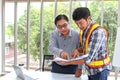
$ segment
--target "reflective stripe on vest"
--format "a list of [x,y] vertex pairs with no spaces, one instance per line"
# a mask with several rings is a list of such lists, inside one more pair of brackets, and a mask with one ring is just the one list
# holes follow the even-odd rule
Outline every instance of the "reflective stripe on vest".
[[[110,58],[108,56],[108,52],[106,56],[104,59],[100,60],[93,60],[90,64],[86,64],[86,66],[88,66],[92,68],[99,68],[109,64],[110,62]],[[96,28],[100,27],[98,24],[93,24],[90,28],[87,34],[86,41],[84,43],[83,49],[83,53],[86,54],[88,53],[88,48],[90,40],[90,37],[92,33]],[[80,43],[83,44],[82,39],[83,35],[83,31],[81,29],[80,32]],[[107,30],[102,27],[101,28],[105,31],[105,32],[107,36],[108,39],[108,34]]]

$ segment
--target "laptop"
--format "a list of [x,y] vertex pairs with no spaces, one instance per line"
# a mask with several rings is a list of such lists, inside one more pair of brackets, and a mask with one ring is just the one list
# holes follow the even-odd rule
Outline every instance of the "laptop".
[[[33,76],[37,74],[30,74],[32,75],[25,73],[25,75],[23,71],[20,67],[13,65],[14,70],[17,76],[17,80],[19,79],[20,80],[38,80],[40,78],[37,76]],[[28,73],[29,73],[29,72],[28,71]],[[31,73],[32,73],[32,72],[31,71]]]

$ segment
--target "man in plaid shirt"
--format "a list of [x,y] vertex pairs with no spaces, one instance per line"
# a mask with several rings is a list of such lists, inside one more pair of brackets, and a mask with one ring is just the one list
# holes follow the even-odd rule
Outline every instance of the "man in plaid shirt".
[[93,22],[91,18],[89,9],[85,7],[81,7],[76,9],[75,9],[72,16],[73,16],[73,19],[77,25],[80,29],[81,33],[80,40],[82,37],[81,43],[83,51],[84,54],[88,54],[89,55],[85,58],[81,59],[68,62],[59,62],[59,64],[66,65],[67,65],[74,64],[72,65],[79,64],[84,64],[86,65],[86,69],[88,72],[88,79],[91,80],[107,80],[107,78],[111,69],[110,60],[108,55],[107,44],[108,35],[107,31],[100,26],[94,22]]

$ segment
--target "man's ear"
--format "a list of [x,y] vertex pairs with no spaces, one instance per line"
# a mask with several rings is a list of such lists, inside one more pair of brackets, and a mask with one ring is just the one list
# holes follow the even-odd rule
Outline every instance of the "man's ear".
[[91,20],[91,16],[88,16],[88,20]]
[[89,23],[90,23],[91,19],[91,15],[90,17],[89,15],[86,21]]

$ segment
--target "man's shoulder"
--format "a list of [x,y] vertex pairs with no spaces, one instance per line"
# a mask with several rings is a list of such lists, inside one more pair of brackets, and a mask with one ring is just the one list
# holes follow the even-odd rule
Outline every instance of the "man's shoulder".
[[53,33],[58,33],[58,29],[57,31],[56,29],[51,32]]
[[103,28],[104,27],[100,27],[96,28],[93,32],[93,34],[106,34]]
[[51,35],[58,35],[60,33],[56,30],[55,30],[51,32]]
[[97,28],[93,31],[101,32],[105,31],[104,30],[103,31],[104,27],[101,27],[101,26]]

